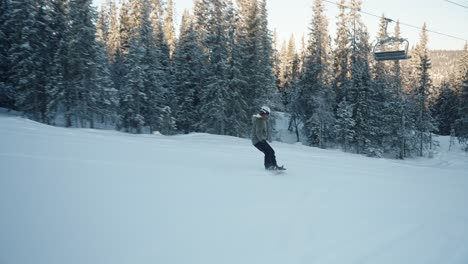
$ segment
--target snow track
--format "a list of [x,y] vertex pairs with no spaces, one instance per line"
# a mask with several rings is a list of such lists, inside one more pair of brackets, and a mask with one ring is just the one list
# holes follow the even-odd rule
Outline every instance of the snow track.
[[0,264],[100,264],[107,263],[222,264],[297,263],[342,264],[388,263],[411,264],[468,264],[468,157],[457,148],[448,152],[448,138],[440,138],[441,150],[431,159],[394,160],[369,158],[333,150],[325,150],[273,142],[278,161],[289,169],[282,175],[273,175],[263,170],[261,153],[246,139],[200,134],[167,137],[159,135],[133,135],[110,131],[50,127],[18,117],[0,113]]

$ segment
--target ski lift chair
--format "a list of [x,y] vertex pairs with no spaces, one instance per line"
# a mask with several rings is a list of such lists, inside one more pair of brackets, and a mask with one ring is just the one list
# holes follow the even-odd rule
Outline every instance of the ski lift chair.
[[[392,37],[388,37],[377,41],[373,48],[372,52],[375,60],[378,61],[392,61],[409,59],[408,50],[409,42],[405,39]],[[385,21],[385,36],[388,36],[387,31],[388,23],[394,22],[392,21],[394,20],[384,17]]]
[[379,41],[374,45],[372,53],[376,61],[389,61],[402,60],[409,59],[408,50],[409,43],[406,39],[390,37]]

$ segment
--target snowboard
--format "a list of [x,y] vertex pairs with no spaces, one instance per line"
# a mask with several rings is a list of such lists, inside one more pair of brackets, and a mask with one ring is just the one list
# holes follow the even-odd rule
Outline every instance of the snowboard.
[[269,171],[272,175],[282,175],[286,174],[285,170],[273,170]]
[[267,170],[270,172],[274,175],[278,175],[285,174],[286,168],[283,167],[285,166],[279,166],[279,168],[277,169],[271,170]]

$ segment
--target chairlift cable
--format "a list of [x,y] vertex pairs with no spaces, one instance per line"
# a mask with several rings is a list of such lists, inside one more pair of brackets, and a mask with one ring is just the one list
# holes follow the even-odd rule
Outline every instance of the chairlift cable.
[[[432,30],[426,28],[426,31],[432,33],[460,40],[467,42],[468,42],[468,40],[466,39],[451,35],[439,32]],[[332,1],[326,0],[322,0],[325,2],[339,6],[342,6],[349,9],[353,9],[351,7],[344,5]],[[417,26],[412,25],[401,21],[399,21],[400,25],[402,25],[413,28],[422,30],[422,28]],[[361,9],[357,11],[359,12],[370,16],[372,16],[377,18],[381,18],[383,16],[380,16],[364,11]],[[396,20],[392,19],[390,19],[394,21]],[[383,17],[386,18],[387,20],[387,17]]]
[[445,1],[453,4],[461,7],[468,8],[468,6],[465,6],[456,2],[451,1],[447,0],[445,0]]

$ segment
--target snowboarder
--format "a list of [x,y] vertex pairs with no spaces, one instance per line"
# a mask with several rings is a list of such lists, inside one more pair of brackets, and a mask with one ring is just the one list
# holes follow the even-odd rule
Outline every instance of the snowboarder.
[[284,166],[278,166],[273,148],[267,143],[267,139],[271,142],[271,135],[268,120],[270,112],[270,108],[267,106],[262,106],[258,114],[253,115],[252,120],[253,125],[252,128],[252,142],[255,147],[264,153],[264,163],[265,169],[270,170],[285,170]]

